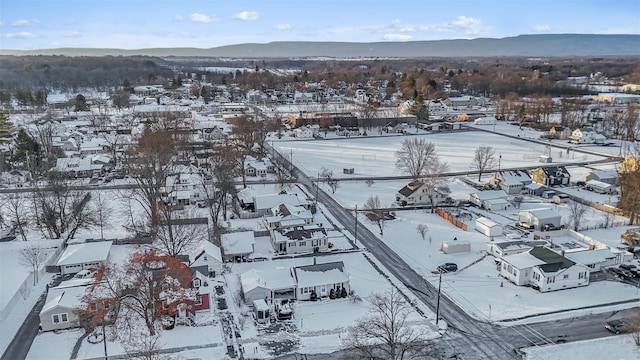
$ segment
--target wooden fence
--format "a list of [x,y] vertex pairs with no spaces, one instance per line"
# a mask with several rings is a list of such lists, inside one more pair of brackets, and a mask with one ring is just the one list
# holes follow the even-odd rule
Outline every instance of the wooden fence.
[[457,227],[465,231],[467,231],[467,224],[463,222],[458,220],[450,214],[440,208],[437,208],[436,211],[437,214]]

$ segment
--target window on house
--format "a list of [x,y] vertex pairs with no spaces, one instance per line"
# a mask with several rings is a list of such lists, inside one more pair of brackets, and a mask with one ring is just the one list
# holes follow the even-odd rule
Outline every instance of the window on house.
[[195,304],[196,305],[202,305],[202,298],[199,294],[197,297],[196,295]]
[[569,275],[565,275],[564,274],[563,279],[568,279],[569,277]]
[[58,314],[54,314],[53,316],[52,314],[52,320],[54,324],[56,324],[60,323],[60,318]]
[[306,246],[306,241],[300,241],[298,246],[302,247]]
[[197,288],[201,286],[201,280],[197,278],[193,280],[193,286]]
[[60,316],[62,322],[68,322],[68,317],[67,313],[62,313]]
[[163,301],[162,302],[162,307],[165,311],[166,310],[168,309],[168,305],[166,301],[167,300]]

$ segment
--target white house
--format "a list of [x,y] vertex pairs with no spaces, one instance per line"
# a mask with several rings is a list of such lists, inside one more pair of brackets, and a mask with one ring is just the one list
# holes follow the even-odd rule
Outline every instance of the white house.
[[203,274],[208,274],[209,277],[214,277],[221,274],[223,261],[220,248],[211,242],[204,240],[199,244],[198,248],[199,248],[193,260],[189,265],[192,270],[196,270]]
[[290,228],[271,229],[270,234],[272,246],[276,252],[284,254],[295,254],[328,251],[328,237],[325,229],[318,225],[311,225],[309,226],[298,226]]
[[305,266],[301,266],[293,268],[297,286],[297,300],[309,300],[312,292],[316,292],[317,298],[328,297],[332,289],[335,291],[341,291],[344,287],[348,294],[350,290],[349,274],[345,271],[343,261],[317,264],[314,259],[314,264]]
[[516,170],[508,171],[498,171],[492,175],[489,181],[491,185],[504,191],[505,193],[510,195],[522,193],[525,186],[531,184],[532,180],[530,175],[527,171],[521,170]]
[[547,224],[551,224],[554,226],[558,227],[562,225],[561,220],[561,215],[557,211],[550,208],[536,208],[538,209],[520,210],[518,214],[519,221],[527,223],[533,225],[535,229],[541,229],[542,225]]
[[615,185],[619,182],[619,176],[617,171],[613,170],[594,170],[596,171],[591,171],[583,173],[583,181],[586,182],[590,180],[595,180],[610,184]]
[[[396,195],[396,201],[400,206],[415,205],[431,205],[431,200],[429,199],[427,186],[422,182],[418,180],[415,180],[403,187]],[[449,200],[448,194],[437,190],[433,199],[436,206]]]
[[497,124],[497,120],[495,117],[491,116],[487,117],[481,117],[474,120],[474,124],[479,125],[495,125]]
[[297,206],[286,204],[281,204],[272,209],[273,216],[265,216],[263,219],[268,228],[270,229],[289,228],[299,226],[312,225],[314,217],[311,211],[301,206]]
[[315,134],[317,134],[318,129],[310,125],[308,126],[302,126],[293,130],[293,135],[298,138],[313,138]]
[[484,191],[478,191],[470,194],[470,202],[482,208],[489,210],[504,210],[508,208],[510,204],[507,200],[507,194],[502,190],[488,190]]
[[300,197],[296,194],[267,194],[263,195],[258,195],[254,197],[254,206],[255,210],[259,216],[269,215],[270,216],[274,215],[272,212],[273,209],[281,204],[287,204],[297,206],[301,206],[305,208],[309,209],[312,203],[308,200],[306,198]]
[[483,217],[481,217],[476,219],[475,225],[475,229],[483,234],[488,237],[501,236],[503,230],[501,225],[495,222],[490,219]]
[[111,241],[103,241],[101,242],[94,242],[68,245],[64,252],[63,252],[55,265],[59,267],[62,274],[73,274],[85,269],[96,268],[106,264],[109,260],[112,243]]
[[49,288],[45,302],[43,307],[39,314],[41,331],[46,331],[66,329],[80,326],[80,321],[76,310],[82,303],[82,299],[88,286],[76,286],[74,287],[57,287]]
[[573,131],[570,138],[570,142],[576,144],[603,144],[606,139],[603,135],[596,132],[593,128],[589,127],[580,128]]
[[488,252],[497,258],[501,258],[505,256],[526,252],[536,246],[544,246],[548,244],[548,242],[541,240],[511,240],[507,237],[508,241],[492,242],[488,242]]
[[564,256],[569,259],[579,264],[587,266],[591,272],[596,272],[601,271],[603,267],[612,266],[618,264],[619,259],[618,255],[614,253],[608,248],[591,249],[585,248],[579,248],[574,250],[571,249],[564,251]]
[[500,275],[519,286],[530,286],[542,292],[585,286],[589,285],[589,275],[590,271],[588,267],[577,263],[543,246],[537,246],[528,251],[513,255],[505,256],[501,259],[500,270]]

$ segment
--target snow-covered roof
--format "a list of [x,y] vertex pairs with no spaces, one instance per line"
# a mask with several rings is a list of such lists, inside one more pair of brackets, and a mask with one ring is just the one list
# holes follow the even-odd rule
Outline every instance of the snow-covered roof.
[[300,198],[295,194],[267,194],[265,195],[260,195],[255,197],[255,209],[270,209],[281,204],[287,204],[297,206],[303,205],[307,203],[306,199]]
[[566,251],[564,255],[567,258],[575,262],[580,264],[587,265],[601,263],[605,262],[609,259],[617,257],[610,250],[605,248],[589,250],[583,248],[577,251]]
[[68,246],[60,257],[56,265],[60,266],[77,264],[95,262],[103,262],[107,260],[109,255],[110,249],[112,245],[112,241],[105,241],[103,242],[87,243],[67,245]]
[[198,258],[204,254],[206,254],[215,259],[222,262],[221,251],[219,247],[209,241],[204,240],[200,242],[196,252],[197,255],[193,261],[195,262]]
[[69,309],[74,309],[78,307],[87,288],[86,286],[75,286],[77,287],[59,288],[50,288],[48,291],[45,303],[40,313],[45,313],[57,307],[61,307]]
[[344,265],[342,261],[335,262],[302,266],[294,268],[295,273],[297,280],[298,287],[309,287],[327,284],[335,284],[349,282],[349,276],[344,270]]
[[473,196],[479,199],[480,200],[486,200],[493,199],[506,198],[507,194],[502,190],[487,190],[483,191],[478,191],[471,194],[471,196]]
[[260,287],[266,288],[272,290],[287,289],[296,287],[296,282],[291,273],[290,268],[279,268],[275,269],[261,270],[251,269],[241,274],[240,279],[243,291],[246,293],[253,289]]
[[481,217],[476,219],[476,223],[479,223],[484,225],[488,227],[493,227],[498,226],[500,225],[490,219],[483,217]]
[[539,209],[520,210],[520,213],[528,213],[532,216],[534,216],[539,219],[545,219],[555,217],[560,217],[560,215],[556,210],[549,208],[537,208]]
[[545,262],[535,257],[528,252],[521,253],[510,255],[503,257],[503,260],[512,265],[518,269],[523,269],[545,264]]
[[228,233],[222,234],[221,242],[224,250],[225,255],[242,254],[247,254],[253,252],[253,246],[255,242],[253,231],[245,231],[241,232]]

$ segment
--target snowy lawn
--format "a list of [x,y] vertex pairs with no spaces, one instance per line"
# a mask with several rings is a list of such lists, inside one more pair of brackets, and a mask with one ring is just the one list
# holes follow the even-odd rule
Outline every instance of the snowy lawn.
[[526,353],[525,360],[556,360],[579,359],[600,359],[631,360],[640,359],[640,347],[636,346],[631,336],[619,335],[591,340],[574,342],[563,344],[535,347],[528,348],[522,350]]

